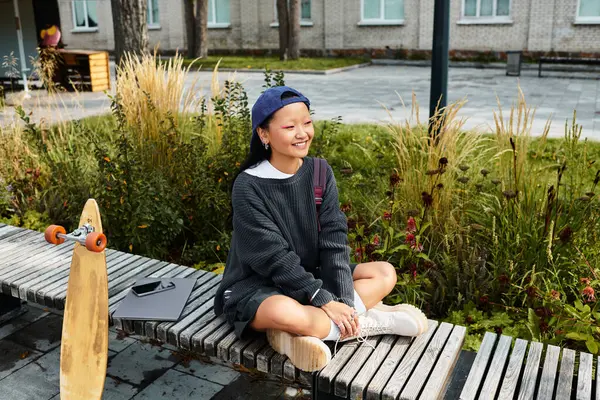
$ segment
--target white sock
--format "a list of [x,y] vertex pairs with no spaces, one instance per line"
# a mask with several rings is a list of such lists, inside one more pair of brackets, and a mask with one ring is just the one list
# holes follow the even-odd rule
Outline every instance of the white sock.
[[[330,330],[328,336],[321,340],[326,341],[335,341],[339,339],[341,335],[340,331],[336,324],[331,320],[330,321],[331,325]],[[358,314],[362,314],[362,313],[366,312],[366,307],[360,297],[356,291],[354,291],[354,300],[355,308]]]
[[341,335],[341,333],[339,329],[336,325],[331,319],[330,322],[330,330],[329,335],[322,339],[324,341],[335,341],[339,339]]
[[362,300],[356,291],[355,289],[354,291],[354,300],[355,308],[356,310],[359,315],[367,311],[365,306]]

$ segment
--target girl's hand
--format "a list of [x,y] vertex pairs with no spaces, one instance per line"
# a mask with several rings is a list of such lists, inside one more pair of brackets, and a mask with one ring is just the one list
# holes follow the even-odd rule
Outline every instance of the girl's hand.
[[321,307],[329,317],[338,327],[341,333],[341,338],[356,336],[359,328],[358,317],[355,309],[341,302],[331,301]]

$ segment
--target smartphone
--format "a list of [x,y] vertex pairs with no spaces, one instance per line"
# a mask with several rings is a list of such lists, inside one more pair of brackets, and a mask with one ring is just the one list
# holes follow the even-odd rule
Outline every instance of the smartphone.
[[171,281],[166,282],[158,281],[152,281],[154,282],[145,283],[133,286],[131,289],[136,296],[140,297],[158,293],[175,288],[175,284]]

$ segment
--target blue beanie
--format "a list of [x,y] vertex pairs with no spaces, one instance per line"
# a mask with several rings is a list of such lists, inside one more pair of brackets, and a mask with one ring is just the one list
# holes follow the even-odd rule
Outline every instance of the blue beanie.
[[[303,102],[310,110],[310,101],[306,97],[296,90],[287,86],[278,86],[269,88],[262,93],[252,108],[252,126],[251,151],[252,151],[262,144],[258,134],[257,129],[267,118],[280,109],[292,103]],[[285,94],[291,94],[291,97],[281,98]]]

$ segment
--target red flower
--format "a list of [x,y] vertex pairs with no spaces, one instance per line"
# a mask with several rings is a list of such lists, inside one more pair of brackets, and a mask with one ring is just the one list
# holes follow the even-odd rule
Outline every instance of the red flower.
[[419,253],[423,251],[423,247],[424,248],[422,244],[418,244],[418,246],[415,242],[415,244],[411,245],[411,249],[412,249]]
[[585,285],[589,285],[590,283],[590,278],[580,278],[580,282]]
[[413,233],[417,231],[415,219],[413,217],[409,217],[407,222],[407,226],[406,231],[409,232]]
[[489,296],[487,295],[485,295],[480,297],[480,303],[485,304],[487,304],[489,301]]
[[595,301],[595,293],[594,289],[590,286],[588,286],[583,289],[582,293],[586,302],[591,302]]
[[384,220],[391,221],[392,217],[391,213],[390,213],[386,211],[385,213],[384,211],[383,218]]
[[378,235],[377,234],[373,237],[373,241],[372,242],[375,246],[379,246],[380,244],[380,239]]
[[406,240],[405,238],[406,243],[408,243],[412,245],[415,241],[415,235],[412,233],[408,233],[406,236]]
[[417,275],[417,268],[416,264],[412,263],[410,267],[410,271],[413,278],[414,279],[416,279]]

